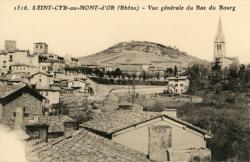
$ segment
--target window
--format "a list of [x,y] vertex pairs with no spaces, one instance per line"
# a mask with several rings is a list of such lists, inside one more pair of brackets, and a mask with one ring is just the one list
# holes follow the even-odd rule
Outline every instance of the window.
[[42,81],[40,78],[39,80],[40,84]]
[[40,45],[41,50],[42,49],[42,45]]
[[175,87],[178,87],[178,84],[175,84]]
[[9,62],[12,62],[13,60],[13,56],[11,54],[9,57]]
[[217,50],[221,50],[221,44],[217,44]]
[[36,48],[39,48],[38,44],[37,46],[36,44]]
[[181,87],[183,87],[183,84],[180,84]]
[[45,95],[48,96],[48,92],[47,90]]

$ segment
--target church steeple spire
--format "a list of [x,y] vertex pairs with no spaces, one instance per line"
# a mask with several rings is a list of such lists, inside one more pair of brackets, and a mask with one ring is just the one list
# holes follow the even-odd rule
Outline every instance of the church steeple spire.
[[226,44],[224,34],[223,32],[221,19],[220,17],[219,20],[217,32],[214,42],[214,58],[218,59],[219,58],[224,58],[226,55],[226,47],[225,49]]
[[216,38],[215,37],[215,42],[225,42],[225,39],[223,31],[221,17],[219,17],[219,21],[218,26]]

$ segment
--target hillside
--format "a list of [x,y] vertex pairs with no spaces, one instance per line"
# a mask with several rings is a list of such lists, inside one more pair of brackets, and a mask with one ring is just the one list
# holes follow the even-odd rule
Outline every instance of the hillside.
[[113,66],[126,63],[129,64],[149,64],[156,65],[159,67],[173,67],[174,65],[181,66],[186,66],[190,64],[196,63],[201,64],[207,64],[208,62],[187,54],[187,53],[180,51],[177,49],[172,47],[150,42],[132,41],[130,42],[125,42],[119,43],[101,52],[83,57],[79,58],[80,63],[85,64],[98,64],[102,65]]

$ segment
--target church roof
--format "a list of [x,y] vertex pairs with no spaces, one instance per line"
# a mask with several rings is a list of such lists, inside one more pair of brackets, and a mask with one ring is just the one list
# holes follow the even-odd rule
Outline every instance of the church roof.
[[222,26],[221,18],[219,18],[219,20],[217,32],[215,39],[215,42],[225,42],[225,39]]

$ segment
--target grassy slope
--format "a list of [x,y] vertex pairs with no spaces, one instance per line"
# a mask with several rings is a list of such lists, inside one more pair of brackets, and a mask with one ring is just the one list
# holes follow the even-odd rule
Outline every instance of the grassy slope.
[[124,43],[120,43],[109,48],[108,49],[96,54],[83,57],[79,58],[80,62],[83,63],[95,63],[99,62],[100,64],[107,65],[112,65],[124,63],[131,63],[158,64],[156,65],[161,66],[165,67],[167,62],[168,67],[172,67],[175,65],[186,65],[194,63],[198,63],[205,64],[208,62],[187,54],[171,47],[160,45],[155,45],[154,43],[146,42],[126,42]]

